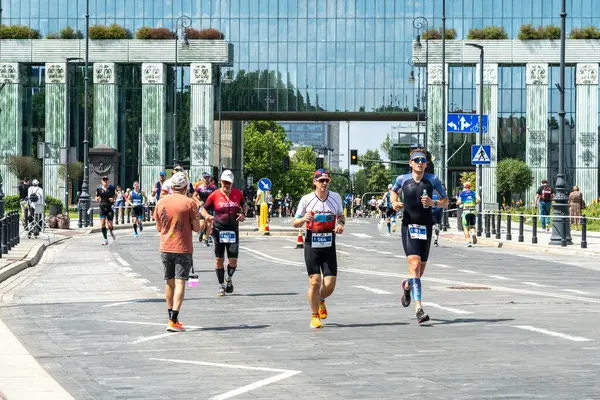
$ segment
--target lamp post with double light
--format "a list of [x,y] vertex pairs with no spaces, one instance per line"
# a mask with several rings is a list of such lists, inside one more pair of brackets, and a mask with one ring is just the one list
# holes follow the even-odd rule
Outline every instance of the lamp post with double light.
[[89,43],[89,0],[86,0],[86,10],[85,14],[86,24],[85,54],[84,85],[84,129],[83,152],[83,177],[80,196],[80,206],[78,226],[80,228],[89,226],[91,217],[88,213],[90,206],[89,181],[89,133],[90,129],[89,124]]
[[[425,121],[425,134],[423,144],[427,149],[428,132],[428,128],[427,124],[428,118],[428,56],[428,37],[426,33],[425,40],[425,48],[426,52],[425,59],[425,94],[424,99]],[[421,16],[422,17],[416,17],[413,21],[413,25],[416,30],[417,28],[417,34],[415,43],[415,47],[420,48],[422,47],[421,38],[421,32],[427,32],[429,28],[428,20],[426,18]],[[418,58],[416,62],[419,62]]]
[[224,76],[221,71],[221,66],[224,60],[228,59],[228,57],[224,57],[220,62],[218,66],[218,83],[217,87],[218,91],[218,100],[217,104],[218,110],[218,119],[219,123],[218,134],[219,141],[218,150],[218,176],[220,177],[222,173],[223,168],[222,159],[222,119],[221,115],[222,109],[222,84],[228,84],[232,82],[232,79],[229,75],[229,71],[226,71]]
[[172,123],[173,129],[173,147],[172,151],[173,155],[173,163],[174,167],[178,163],[177,156],[177,113],[178,109],[177,104],[177,81],[178,59],[178,47],[179,33],[180,29],[184,45],[189,46],[189,43],[186,29],[190,27],[192,23],[192,19],[186,15],[181,15],[176,20],[174,26],[175,52],[175,60],[173,76],[173,119]]
[[411,67],[411,69],[408,81],[411,84],[417,83],[417,97],[416,101],[417,109],[417,138],[418,144],[425,144],[425,139],[421,143],[420,130],[420,119],[421,103],[420,88],[421,84],[420,73],[420,67],[417,66],[416,81],[415,78],[415,70],[414,72],[415,62],[418,63],[421,61],[416,57],[414,56],[409,58],[407,62]]

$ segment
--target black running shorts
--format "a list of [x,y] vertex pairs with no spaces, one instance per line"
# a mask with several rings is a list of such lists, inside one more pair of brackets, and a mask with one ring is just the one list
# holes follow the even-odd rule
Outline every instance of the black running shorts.
[[224,258],[225,252],[226,250],[228,259],[237,259],[239,254],[239,231],[235,230],[231,230],[235,233],[236,239],[235,243],[220,243],[220,231],[215,228],[212,232],[213,239],[214,245],[214,253],[217,258]]
[[313,248],[312,245],[311,232],[309,231],[306,236],[304,247],[304,255],[307,272],[309,276],[317,274],[321,274],[325,277],[330,276],[337,276],[337,257],[335,243],[335,234],[333,234],[332,242],[332,246],[327,248]]
[[143,206],[136,206],[132,208],[132,217],[136,218],[141,217],[143,217]]
[[434,225],[437,224],[441,224],[443,215],[443,210],[441,209],[437,209],[439,210],[432,211]]
[[112,221],[114,217],[114,211],[112,208],[112,204],[110,203],[100,203],[99,208],[99,214],[100,218],[105,218],[109,221]]
[[395,217],[396,211],[392,208],[386,208],[385,210],[385,214],[386,218],[392,218],[394,215]]
[[427,233],[426,234],[427,240],[411,239],[408,227],[408,225],[403,224],[401,228],[402,243],[406,256],[420,256],[422,262],[427,262],[431,243],[432,231],[432,226],[426,226]]

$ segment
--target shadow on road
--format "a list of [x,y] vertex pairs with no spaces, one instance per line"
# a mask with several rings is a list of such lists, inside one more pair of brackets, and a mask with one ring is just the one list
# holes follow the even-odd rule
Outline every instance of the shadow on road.
[[[213,327],[204,327],[200,329],[196,329],[194,330],[203,331],[224,331],[235,330],[256,329],[262,329],[270,327],[271,325],[266,324],[264,325],[237,325],[233,326]],[[190,331],[192,330],[187,330]]]
[[326,328],[331,327],[345,328],[366,327],[389,326],[394,326],[409,325],[408,323],[402,322],[391,322],[387,323],[380,323],[358,324],[350,324],[328,323],[325,324]]
[[449,324],[472,323],[497,323],[502,322],[513,321],[515,320],[510,318],[504,319],[483,319],[463,318],[453,319],[455,320],[434,319],[432,318],[430,323],[422,326],[428,326],[445,325]]
[[284,292],[280,293],[260,293],[240,294],[236,294],[230,295],[234,297],[237,296],[251,297],[272,296],[290,296],[299,295],[299,293],[293,292]]

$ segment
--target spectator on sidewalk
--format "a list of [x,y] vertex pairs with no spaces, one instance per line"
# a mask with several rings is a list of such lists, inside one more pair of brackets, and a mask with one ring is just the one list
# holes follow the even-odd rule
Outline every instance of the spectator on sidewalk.
[[552,202],[553,197],[554,199],[554,190],[548,185],[548,181],[545,179],[541,181],[541,185],[537,191],[535,202],[537,208],[539,204],[540,221],[541,219],[542,228],[549,232],[550,228],[550,218],[549,218]]
[[582,211],[585,207],[585,203],[582,194],[579,190],[578,186],[574,186],[571,193],[569,195],[570,213],[571,221],[571,225],[575,225],[577,231],[579,231],[579,227],[581,219]]
[[28,191],[30,186],[28,178],[24,178],[21,183],[18,187],[20,204],[23,224],[24,228],[27,226],[28,214]]

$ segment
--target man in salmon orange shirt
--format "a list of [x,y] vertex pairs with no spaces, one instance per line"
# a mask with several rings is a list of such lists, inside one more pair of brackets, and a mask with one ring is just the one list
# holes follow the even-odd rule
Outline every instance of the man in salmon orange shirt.
[[[214,221],[214,227],[212,231],[216,261],[216,273],[219,285],[217,296],[225,296],[225,294],[233,293],[234,289],[232,279],[238,265],[239,243],[239,223],[244,221],[247,208],[245,198],[241,190],[233,188],[234,176],[231,170],[224,170],[220,178],[221,185],[220,189],[213,192],[209,195],[206,201],[200,208],[201,215],[210,223]],[[227,250],[228,263],[227,268],[227,275],[225,279],[224,258]],[[214,211],[214,217],[210,212]]]
[[164,275],[166,282],[166,299],[169,315],[167,331],[174,332],[181,332],[186,329],[178,318],[180,309],[184,299],[185,287],[193,262],[193,246],[192,231],[199,232],[200,228],[196,202],[186,196],[189,184],[187,177],[183,172],[177,172],[170,178],[172,194],[161,198],[156,207],[154,215],[157,230],[160,234],[160,247],[161,257],[164,267]]

